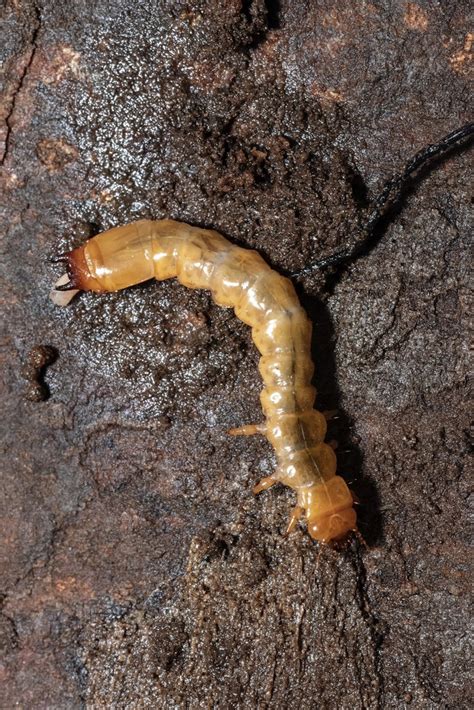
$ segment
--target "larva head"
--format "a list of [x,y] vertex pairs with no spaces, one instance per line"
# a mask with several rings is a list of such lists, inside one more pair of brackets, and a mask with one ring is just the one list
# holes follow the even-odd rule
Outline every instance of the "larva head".
[[[144,220],[117,227],[101,233],[90,239],[81,246],[65,255],[63,259],[66,263],[69,280],[68,284],[59,284],[57,290],[61,291],[71,289],[103,293],[117,291],[148,280],[155,276],[155,261],[158,255],[162,261],[159,273],[161,278],[169,278],[177,273],[173,260],[165,248],[156,250],[152,243],[152,238],[156,230],[153,222]],[[174,223],[165,220],[161,224],[165,234],[169,234]]]
[[344,480],[339,476],[335,476],[327,481],[312,488],[307,498],[306,505],[308,532],[313,539],[326,543],[345,539],[350,532],[357,530],[357,517],[353,505],[353,497]]
[[97,273],[97,263],[100,265],[98,258],[100,253],[94,240],[92,239],[83,245],[73,250],[66,255],[67,272],[72,286],[80,290],[89,291],[102,292],[105,290]]
[[50,296],[52,301],[57,305],[64,306],[68,304],[80,290],[87,290],[99,292],[103,292],[104,289],[94,273],[92,273],[86,254],[86,250],[93,240],[89,240],[86,244],[56,258],[52,261],[65,263],[67,271],[55,284]]

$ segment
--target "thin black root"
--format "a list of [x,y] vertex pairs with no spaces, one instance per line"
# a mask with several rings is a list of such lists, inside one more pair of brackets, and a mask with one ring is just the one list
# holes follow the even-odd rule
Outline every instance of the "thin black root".
[[371,211],[367,220],[361,229],[363,237],[351,247],[339,251],[333,254],[290,274],[291,278],[306,275],[317,269],[322,269],[332,266],[341,266],[356,259],[363,254],[368,253],[376,240],[378,230],[384,223],[388,215],[400,201],[412,176],[430,161],[441,156],[467,138],[465,146],[470,145],[474,130],[474,121],[451,132],[435,144],[431,144],[421,150],[407,162],[402,173],[394,176],[386,183],[382,191],[372,204]]

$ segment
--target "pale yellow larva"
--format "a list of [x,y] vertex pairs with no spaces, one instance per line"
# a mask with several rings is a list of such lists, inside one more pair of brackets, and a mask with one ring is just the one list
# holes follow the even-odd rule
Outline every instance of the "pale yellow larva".
[[279,481],[297,491],[297,504],[292,513],[288,529],[292,529],[300,517],[305,516],[310,536],[323,543],[343,539],[357,528],[352,495],[343,479],[336,474],[336,457],[332,448],[324,442],[326,431],[326,418],[313,408],[316,393],[311,384],[313,365],[310,354],[311,324],[299,301],[291,281],[270,268],[257,252],[235,246],[218,233],[170,220],[136,222],[109,230],[91,239],[64,257],[68,265],[68,279],[60,279],[53,294],[53,301],[64,306],[77,289],[110,293],[153,278],[159,281],[175,277],[186,287],[209,290],[218,305],[234,308],[236,316],[251,327],[253,340],[261,355],[259,368],[263,381],[261,400],[265,421],[262,425],[249,425],[229,431],[234,435],[264,434],[274,447],[278,463],[275,473],[261,481],[253,490],[257,493]]

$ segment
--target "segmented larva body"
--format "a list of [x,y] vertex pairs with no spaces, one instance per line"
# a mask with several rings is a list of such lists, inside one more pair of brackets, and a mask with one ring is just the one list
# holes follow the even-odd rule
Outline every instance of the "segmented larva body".
[[344,480],[336,474],[336,457],[332,448],[324,442],[326,431],[326,417],[313,408],[316,392],[311,383],[314,368],[310,354],[311,324],[299,301],[291,281],[271,269],[257,252],[233,245],[219,233],[170,220],[136,222],[104,232],[66,255],[69,281],[60,278],[52,300],[64,306],[72,296],[59,291],[73,289],[100,292],[113,292],[153,278],[160,281],[175,277],[188,288],[209,290],[218,305],[233,308],[238,318],[251,327],[253,341],[261,354],[259,369],[263,382],[261,401],[265,422],[259,425],[248,425],[229,431],[235,435],[264,434],[274,448],[278,464],[274,474],[262,480],[253,490],[257,493],[278,482],[295,489],[298,505],[293,509],[288,530],[292,529],[300,517],[305,516],[310,536],[322,542],[342,539],[356,528],[356,516],[353,506],[353,497]]

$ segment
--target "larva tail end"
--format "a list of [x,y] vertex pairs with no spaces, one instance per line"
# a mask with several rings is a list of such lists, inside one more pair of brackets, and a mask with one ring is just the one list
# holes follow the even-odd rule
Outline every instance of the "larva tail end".
[[352,532],[357,532],[357,516],[352,506],[326,515],[312,517],[308,521],[308,531],[311,537],[319,542],[326,543],[345,540]]

